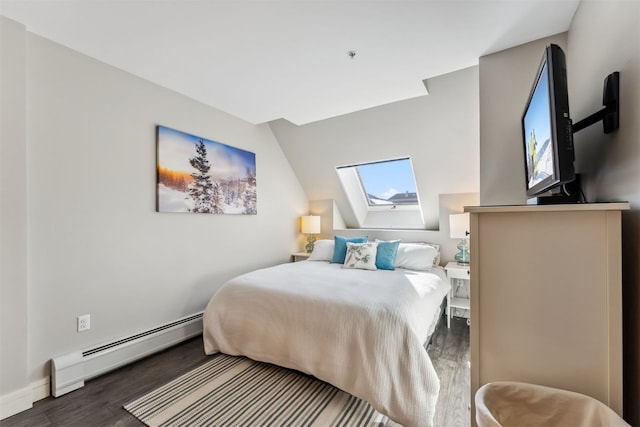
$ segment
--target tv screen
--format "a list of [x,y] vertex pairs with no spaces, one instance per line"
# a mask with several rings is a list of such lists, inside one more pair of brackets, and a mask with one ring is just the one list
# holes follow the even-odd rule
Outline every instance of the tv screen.
[[534,88],[529,107],[526,112],[523,119],[523,125],[525,130],[526,140],[525,148],[526,152],[527,188],[532,188],[544,181],[554,176],[554,157],[552,153],[551,138],[552,125],[551,124],[550,103],[547,68],[545,63],[538,80]]
[[564,53],[558,45],[547,45],[522,117],[522,134],[524,147],[527,196],[531,197],[539,195],[575,179],[573,141],[568,100],[565,58]]

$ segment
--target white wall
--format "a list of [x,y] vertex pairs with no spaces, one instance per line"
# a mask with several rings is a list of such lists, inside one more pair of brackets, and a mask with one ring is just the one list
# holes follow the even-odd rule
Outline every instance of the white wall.
[[574,141],[578,166],[585,174],[585,192],[590,201],[630,201],[631,211],[623,213],[623,296],[624,382],[624,417],[632,425],[640,425],[640,287],[640,178],[640,2],[612,0],[606,1],[583,0],[576,13],[568,34],[568,47],[567,62],[571,113],[574,120],[585,117],[601,108],[603,78],[614,71],[620,71],[620,129],[609,135],[603,134],[601,123],[574,134]]
[[482,205],[511,205],[523,204],[527,201],[525,185],[524,158],[520,122],[526,101],[528,97],[546,45],[552,43],[557,44],[566,51],[566,34],[559,34],[479,58],[480,102],[480,201]]
[[439,194],[464,193],[478,193],[479,186],[478,67],[472,67],[427,80],[429,95],[357,112],[301,126],[297,126],[283,120],[271,122],[271,127],[310,200],[335,200],[347,226],[356,227],[357,223],[339,181],[334,167],[356,163],[408,156],[412,158],[417,185],[427,229],[439,229]]
[[[20,383],[36,381],[49,374],[49,358],[134,333],[178,318],[203,309],[213,292],[227,279],[239,273],[289,260],[291,251],[298,249],[298,216],[308,212],[308,200],[267,124],[256,126],[155,85],[23,30],[12,32],[10,42],[20,48],[20,38],[27,39],[21,48],[26,58],[26,141],[15,140],[26,153],[26,171],[19,161],[11,170],[18,187],[26,185],[28,227],[26,263],[28,276],[28,300],[4,301],[5,294],[24,293],[24,282],[2,283],[3,304],[16,304],[15,311],[27,314],[27,346],[2,346],[2,358],[26,360],[27,372],[17,374]],[[155,124],[160,124],[257,153],[258,216],[155,213]],[[3,394],[17,387],[4,361],[0,375]],[[91,314],[91,331],[76,333],[76,316]],[[2,337],[14,327],[2,320]],[[3,78],[13,67],[2,61]],[[1,250],[14,242],[3,237]],[[3,222],[6,215],[3,180]],[[5,164],[3,137],[3,178]],[[2,257],[2,270],[8,267]]]
[[6,415],[31,406],[31,391],[27,379],[27,362],[26,358],[28,325],[27,318],[27,199],[26,195],[27,183],[26,165],[27,161],[26,138],[26,77],[25,73],[26,61],[25,51],[26,39],[23,25],[0,17],[0,223],[0,419]]

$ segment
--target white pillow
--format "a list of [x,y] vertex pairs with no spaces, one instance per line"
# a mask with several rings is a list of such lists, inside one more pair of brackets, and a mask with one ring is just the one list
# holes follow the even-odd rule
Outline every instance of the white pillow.
[[334,240],[326,240],[317,240],[314,245],[314,248],[307,260],[312,261],[331,261],[334,251]]
[[431,270],[437,257],[439,256],[439,252],[434,246],[425,244],[415,243],[400,243],[396,256],[394,267],[414,270],[427,271]]
[[378,243],[374,242],[358,243],[346,242],[347,249],[343,268],[363,269],[370,270],[377,270],[376,261],[377,247]]
[[440,259],[441,261],[440,254],[440,244],[434,243],[424,243],[424,244],[432,247],[437,250],[437,255],[434,259],[433,266],[436,267],[440,265]]

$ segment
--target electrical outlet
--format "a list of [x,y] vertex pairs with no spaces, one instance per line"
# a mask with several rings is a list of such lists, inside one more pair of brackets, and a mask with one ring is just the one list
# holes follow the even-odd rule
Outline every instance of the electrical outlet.
[[90,315],[83,315],[77,317],[77,332],[80,332],[85,331],[90,329]]

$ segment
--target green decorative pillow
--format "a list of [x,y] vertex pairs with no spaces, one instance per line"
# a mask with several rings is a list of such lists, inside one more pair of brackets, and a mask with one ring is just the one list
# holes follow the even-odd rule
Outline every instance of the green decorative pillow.
[[367,242],[368,236],[357,237],[349,238],[338,236],[334,236],[334,251],[333,256],[331,262],[343,264],[344,263],[347,249],[346,242],[356,243],[362,243]]
[[364,269],[369,270],[377,270],[376,263],[376,256],[378,243],[374,242],[358,243],[346,242],[346,252],[345,261],[342,268]]

